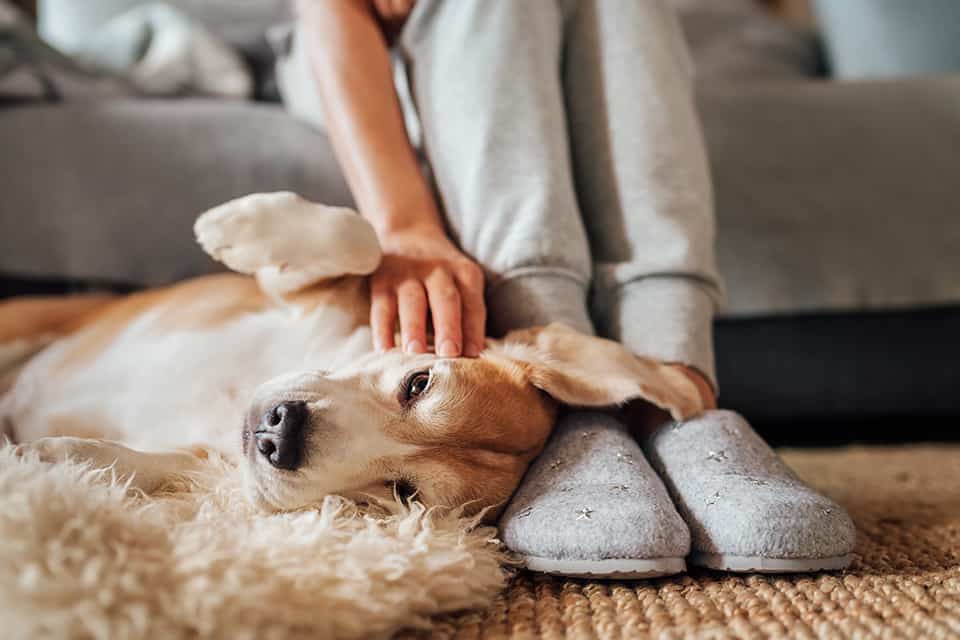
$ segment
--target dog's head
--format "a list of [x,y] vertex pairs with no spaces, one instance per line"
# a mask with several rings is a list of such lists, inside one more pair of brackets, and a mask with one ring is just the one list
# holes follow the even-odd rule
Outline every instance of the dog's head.
[[259,506],[273,510],[296,509],[334,493],[351,497],[413,495],[426,505],[457,506],[469,503],[472,510],[493,506],[492,515],[506,502],[549,436],[560,405],[602,407],[642,398],[670,411],[676,419],[694,414],[701,408],[697,388],[674,368],[637,357],[614,342],[582,335],[559,324],[544,328],[514,332],[501,341],[493,341],[479,358],[442,358],[431,354],[411,355],[397,351],[374,353],[338,371],[292,373],[270,381],[259,388],[243,429],[244,457],[248,491]]

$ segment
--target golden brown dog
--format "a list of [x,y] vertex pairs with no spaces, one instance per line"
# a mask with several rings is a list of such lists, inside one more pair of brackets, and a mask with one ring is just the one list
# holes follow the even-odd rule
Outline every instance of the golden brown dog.
[[641,397],[683,419],[702,409],[695,385],[671,367],[635,357],[617,344],[556,325],[512,333],[501,341],[491,341],[478,359],[373,352],[368,325],[369,300],[365,275],[376,269],[381,253],[371,227],[355,212],[312,204],[291,193],[256,194],[228,203],[201,216],[195,228],[199,242],[214,257],[241,273],[211,276],[124,297],[73,297],[11,300],[0,305],[0,422],[22,455],[33,451],[48,461],[76,458],[108,466],[146,492],[197,466],[210,449],[243,465],[249,497],[268,510],[295,509],[334,493],[350,497],[416,494],[424,504],[498,506],[507,500],[546,441],[560,405],[611,406]]

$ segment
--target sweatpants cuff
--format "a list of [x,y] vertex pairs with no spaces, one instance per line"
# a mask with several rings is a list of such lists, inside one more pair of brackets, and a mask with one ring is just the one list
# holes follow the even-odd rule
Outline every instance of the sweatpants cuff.
[[498,337],[512,330],[546,325],[552,322],[562,322],[590,336],[595,333],[587,305],[587,285],[568,275],[536,270],[506,276],[488,288],[487,298],[488,323],[491,334]]
[[593,306],[601,335],[622,343],[636,354],[663,362],[678,363],[694,368],[704,375],[716,391],[717,387],[714,357],[712,327],[715,303],[705,287],[695,280],[681,277],[649,277],[627,283],[609,292],[596,291]]

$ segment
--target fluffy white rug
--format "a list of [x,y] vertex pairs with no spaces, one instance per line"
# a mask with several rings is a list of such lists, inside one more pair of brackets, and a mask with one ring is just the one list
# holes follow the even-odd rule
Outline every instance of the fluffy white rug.
[[9,447],[0,449],[0,618],[5,638],[65,637],[242,638],[279,638],[386,637],[402,627],[429,627],[431,615],[487,605],[504,586],[507,575],[493,529],[447,514],[398,505],[382,517],[374,517],[350,503],[332,496],[314,510],[280,515],[255,514],[244,501],[234,469],[213,459],[209,470],[157,497],[133,496],[106,471],[92,471],[76,464],[45,465],[35,460],[17,460]]

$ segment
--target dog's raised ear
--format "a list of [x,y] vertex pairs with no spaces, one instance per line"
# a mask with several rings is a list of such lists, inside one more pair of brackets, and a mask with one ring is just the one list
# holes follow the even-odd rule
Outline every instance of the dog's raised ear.
[[691,380],[675,367],[635,355],[615,341],[584,335],[558,322],[545,327],[513,331],[497,344],[502,353],[525,369],[532,384],[562,403],[575,406],[607,406],[620,405],[634,399],[644,399],[669,412],[676,421],[694,416],[705,409],[699,390]]

